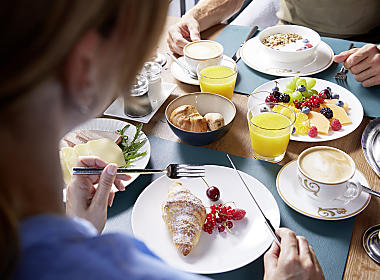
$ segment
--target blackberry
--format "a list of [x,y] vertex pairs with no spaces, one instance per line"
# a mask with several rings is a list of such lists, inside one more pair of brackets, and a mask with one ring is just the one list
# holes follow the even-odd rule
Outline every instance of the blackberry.
[[285,103],[289,103],[290,101],[290,96],[287,94],[281,94],[278,99],[279,101]]
[[330,108],[326,107],[323,107],[320,111],[320,113],[326,117],[327,119],[331,119],[333,116],[333,112]]

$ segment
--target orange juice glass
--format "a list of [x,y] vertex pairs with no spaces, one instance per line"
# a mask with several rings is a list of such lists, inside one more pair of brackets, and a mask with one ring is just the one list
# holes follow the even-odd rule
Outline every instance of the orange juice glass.
[[247,116],[253,152],[253,156],[258,159],[274,162],[278,162],[282,160],[285,154],[296,117],[295,112],[289,108],[279,104],[271,103],[263,103],[254,106],[248,110]]
[[207,61],[203,62],[198,65],[197,72],[201,90],[202,92],[206,92],[215,93],[223,96],[229,99],[232,99],[233,94],[238,72],[236,62],[229,58],[225,56],[220,62],[211,61]]

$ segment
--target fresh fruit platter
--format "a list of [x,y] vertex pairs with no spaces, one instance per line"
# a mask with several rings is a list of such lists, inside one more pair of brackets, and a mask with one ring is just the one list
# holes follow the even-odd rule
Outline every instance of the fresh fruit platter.
[[[363,109],[358,99],[350,92],[346,89],[330,82],[314,78],[293,77],[275,80],[262,85],[255,90],[250,97],[248,103],[248,109],[255,104],[266,102],[271,102],[280,104],[290,108],[296,113],[296,119],[291,137],[291,140],[310,142],[316,142],[333,140],[344,136],[355,130],[360,123],[363,117]],[[282,114],[281,106],[275,107],[272,110]]]

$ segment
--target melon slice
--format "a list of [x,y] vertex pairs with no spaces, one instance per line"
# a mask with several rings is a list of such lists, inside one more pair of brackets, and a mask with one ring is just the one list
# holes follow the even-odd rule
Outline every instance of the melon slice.
[[[337,99],[326,99],[323,101],[326,103],[321,105],[324,107],[328,105],[336,105],[336,102],[339,100]],[[347,113],[349,109],[348,104],[349,103],[344,102],[343,110],[344,109]]]
[[329,105],[328,103],[327,107],[329,107],[333,112],[333,119],[338,119],[342,125],[344,125],[351,124],[352,122],[348,116],[346,112],[342,107],[333,104]]
[[309,116],[310,126],[315,126],[317,127],[318,133],[325,134],[327,135],[329,131],[330,125],[330,123],[328,119],[320,113],[318,112],[312,111],[307,115]]

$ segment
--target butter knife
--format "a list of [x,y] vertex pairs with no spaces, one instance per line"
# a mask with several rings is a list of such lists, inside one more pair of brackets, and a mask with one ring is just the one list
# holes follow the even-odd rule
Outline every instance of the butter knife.
[[252,193],[246,184],[244,180],[235,166],[228,154],[226,154],[226,155],[235,171],[236,171],[242,182],[248,191],[256,205],[264,218],[266,224],[269,230],[278,246],[280,246],[280,241],[278,236],[276,235],[275,230],[269,219],[266,217],[261,208],[254,197]]
[[241,44],[238,49],[235,53],[232,58],[236,63],[240,60],[241,56],[240,51],[242,47],[250,38],[254,36],[258,29],[258,26],[254,26],[250,33],[249,33],[247,37]]

